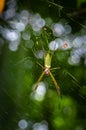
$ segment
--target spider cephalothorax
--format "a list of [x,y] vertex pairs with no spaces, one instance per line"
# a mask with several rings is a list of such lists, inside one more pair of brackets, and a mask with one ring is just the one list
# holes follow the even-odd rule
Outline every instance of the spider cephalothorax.
[[50,68],[46,67],[44,71],[46,75],[49,75],[50,73]]

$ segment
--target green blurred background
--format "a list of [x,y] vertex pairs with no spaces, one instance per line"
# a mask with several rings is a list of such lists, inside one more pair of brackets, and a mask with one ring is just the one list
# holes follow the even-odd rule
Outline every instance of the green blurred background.
[[[52,72],[59,85],[61,89],[61,95],[60,100],[55,88],[53,82],[49,76],[48,77],[44,76],[42,80],[46,83],[47,89],[44,99],[42,101],[32,100],[31,95],[33,86],[36,82],[42,71],[39,65],[36,64],[37,61],[43,65],[43,59],[38,59],[33,55],[33,50],[37,50],[42,49],[42,44],[47,51],[45,37],[44,39],[40,37],[38,40],[38,44],[33,49],[25,47],[24,40],[21,39],[19,47],[17,51],[13,52],[8,49],[8,42],[7,40],[2,49],[2,53],[0,55],[0,130],[20,130],[19,125],[18,127],[18,122],[23,119],[31,124],[24,129],[29,130],[33,130],[31,129],[37,130],[34,124],[38,123],[43,124],[47,124],[49,130],[86,130],[86,67],[84,64],[82,58],[79,65],[69,65],[67,61],[70,54],[70,50],[65,51],[59,50],[54,53],[52,61],[52,67],[60,66],[62,68]],[[83,21],[86,20],[85,14],[86,9],[84,12],[82,11],[86,4],[84,0],[64,0],[66,1],[61,0],[59,1],[55,0],[49,1],[55,4],[51,4],[45,0],[19,0],[17,3],[18,11],[25,9],[33,12],[34,13],[39,13],[44,19],[47,17],[53,18],[54,23],[62,18],[68,20],[73,30],[73,33],[78,32],[82,28],[81,23],[83,26]],[[8,26],[6,23],[2,22],[3,20],[2,18],[0,21],[1,26]],[[77,81],[65,73],[68,72],[74,76],[77,80]],[[78,12],[78,17],[72,13],[73,12]],[[53,38],[49,33],[49,41]],[[35,44],[37,40],[34,36],[33,38]],[[48,129],[43,127],[39,130],[46,130]],[[22,60],[29,56],[30,59]],[[80,13],[83,12],[81,17]],[[57,4],[58,6],[53,5]],[[6,5],[5,8],[6,10]],[[49,32],[50,34],[50,29]]]

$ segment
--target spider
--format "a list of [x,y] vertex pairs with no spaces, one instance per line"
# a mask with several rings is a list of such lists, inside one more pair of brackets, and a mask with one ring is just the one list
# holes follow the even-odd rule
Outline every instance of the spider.
[[50,53],[49,52],[45,54],[44,59],[44,66],[43,66],[39,63],[38,62],[36,63],[44,69],[37,81],[34,87],[34,90],[36,90],[38,86],[39,83],[44,75],[50,75],[50,76],[52,79],[56,88],[58,95],[59,97],[60,95],[60,88],[58,84],[57,83],[57,82],[54,77],[52,73],[51,74],[51,70],[56,69],[58,68],[59,70],[59,67],[53,68],[51,68],[51,61],[52,57]]

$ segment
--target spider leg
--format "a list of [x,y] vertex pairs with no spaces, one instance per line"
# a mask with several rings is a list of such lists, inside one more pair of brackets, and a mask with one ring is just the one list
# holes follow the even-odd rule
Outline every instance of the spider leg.
[[60,69],[60,67],[54,67],[56,68],[51,68],[50,70]]
[[38,62],[36,62],[40,67],[44,69],[44,67]]
[[45,73],[45,72],[44,70],[38,79],[34,87],[34,91],[37,89],[38,85],[42,78]]
[[50,71],[50,75],[53,81],[57,91],[59,96],[60,96],[60,88],[55,79],[52,73]]

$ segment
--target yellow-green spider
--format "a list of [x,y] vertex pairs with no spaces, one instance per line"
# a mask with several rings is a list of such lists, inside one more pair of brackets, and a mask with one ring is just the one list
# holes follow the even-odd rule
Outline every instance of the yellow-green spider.
[[[56,68],[51,68],[51,59],[52,59],[52,57],[51,54],[49,52],[45,54],[45,56],[44,56],[44,66],[41,65],[40,63],[37,62],[44,70],[38,79],[34,87],[34,90],[36,90],[37,89],[38,85],[45,73],[45,75],[50,75],[54,83],[55,86],[58,93],[58,96],[60,96],[60,88],[59,85],[57,84],[57,82],[54,77],[53,74],[51,73],[51,70],[53,70],[53,69],[57,69],[57,67]],[[60,68],[58,67],[58,68]],[[50,68],[51,68],[51,69]]]

